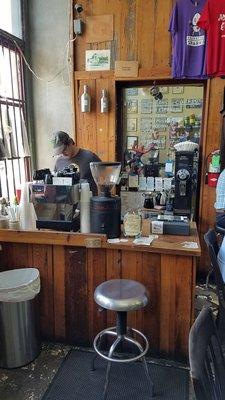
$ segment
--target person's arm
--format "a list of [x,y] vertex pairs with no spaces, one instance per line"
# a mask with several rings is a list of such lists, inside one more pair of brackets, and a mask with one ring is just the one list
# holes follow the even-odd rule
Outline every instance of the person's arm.
[[214,205],[215,208],[217,212],[225,212],[225,171],[224,169],[221,173],[217,182],[216,191],[216,201]]

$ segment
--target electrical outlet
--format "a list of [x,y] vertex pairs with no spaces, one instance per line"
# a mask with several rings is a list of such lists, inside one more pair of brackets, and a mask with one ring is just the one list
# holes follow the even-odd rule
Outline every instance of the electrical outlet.
[[74,22],[74,34],[77,35],[81,35],[83,32],[83,24],[81,20],[82,19],[75,19]]

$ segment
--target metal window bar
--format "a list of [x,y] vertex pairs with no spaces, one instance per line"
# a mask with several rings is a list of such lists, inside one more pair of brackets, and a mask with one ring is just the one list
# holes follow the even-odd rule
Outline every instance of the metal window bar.
[[[23,157],[21,155],[22,148],[24,148],[23,133],[23,120],[26,121],[25,98],[24,86],[23,61],[21,53],[16,44],[17,43],[20,47],[22,49],[23,42],[11,35],[7,34],[0,30],[0,50],[7,64],[4,66],[7,79],[5,93],[0,93],[0,130],[2,133],[2,141],[4,146],[8,145],[10,152],[9,157],[3,158],[0,159],[0,173],[2,188],[4,182],[6,187],[4,192],[9,200],[16,193],[16,189],[25,180],[29,180],[31,171],[31,161],[29,156]],[[8,121],[8,131],[6,134],[5,130],[6,120]],[[5,118],[3,123],[3,112]],[[6,135],[8,143],[6,145]]]

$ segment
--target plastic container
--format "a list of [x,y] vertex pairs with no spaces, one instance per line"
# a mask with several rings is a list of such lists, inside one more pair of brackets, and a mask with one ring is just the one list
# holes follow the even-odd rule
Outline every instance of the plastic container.
[[40,280],[39,271],[35,268],[24,268],[5,271],[0,273],[0,367],[5,368],[11,368],[20,367],[29,363],[40,353],[39,327],[39,318],[38,305],[36,296],[40,291]]
[[20,221],[13,221],[9,220],[8,225],[9,229],[16,230],[18,231],[21,228]]
[[0,229],[8,229],[9,227],[9,222],[8,217],[2,216],[0,216]]
[[124,215],[123,226],[124,236],[133,237],[138,237],[141,235],[142,227],[142,218],[141,213],[136,210],[130,210]]

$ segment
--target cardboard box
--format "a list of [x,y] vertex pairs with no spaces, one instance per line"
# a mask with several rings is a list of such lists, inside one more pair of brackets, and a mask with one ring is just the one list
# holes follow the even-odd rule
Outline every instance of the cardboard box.
[[115,77],[138,77],[138,61],[115,61]]

